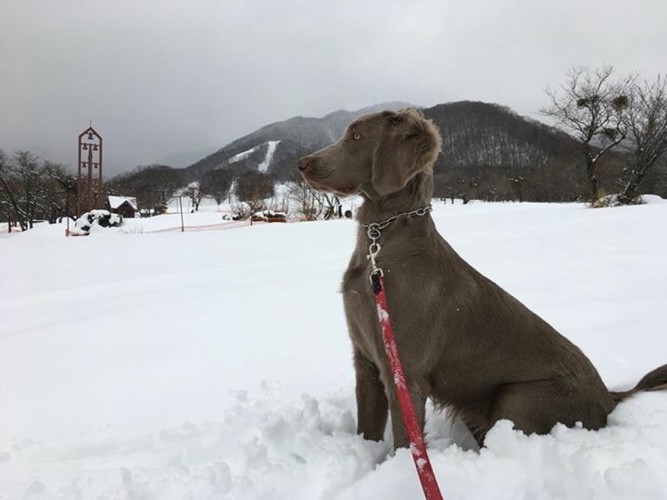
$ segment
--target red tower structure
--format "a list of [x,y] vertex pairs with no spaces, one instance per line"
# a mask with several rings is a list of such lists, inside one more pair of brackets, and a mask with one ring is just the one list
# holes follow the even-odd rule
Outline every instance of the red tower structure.
[[78,136],[78,172],[77,195],[77,218],[86,211],[90,211],[94,208],[103,208],[104,202],[103,198],[102,161],[102,138],[91,126]]

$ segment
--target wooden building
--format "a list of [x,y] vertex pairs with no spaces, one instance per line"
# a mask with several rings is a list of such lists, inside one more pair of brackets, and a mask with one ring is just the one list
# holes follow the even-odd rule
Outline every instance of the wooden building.
[[138,207],[136,197],[116,196],[108,196],[107,205],[110,212],[118,214],[125,218],[134,218]]

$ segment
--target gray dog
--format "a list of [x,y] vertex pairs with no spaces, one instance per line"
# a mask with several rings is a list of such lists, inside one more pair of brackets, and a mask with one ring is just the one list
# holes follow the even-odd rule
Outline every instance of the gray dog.
[[353,348],[359,433],[372,440],[382,440],[388,415],[391,411],[395,447],[407,446],[382,340],[369,277],[370,272],[368,224],[379,223],[381,231],[376,241],[382,248],[375,257],[385,276],[389,310],[412,401],[423,433],[425,401],[430,397],[439,405],[450,407],[482,445],[485,435],[498,419],[509,419],[524,433],[548,433],[557,422],[571,426],[580,421],[588,430],[605,426],[608,415],[617,403],[637,391],[667,389],[667,364],[646,375],[633,390],[622,393],[608,391],[590,360],[579,349],[528,308],[465,262],[438,233],[428,212],[433,188],[433,165],[442,145],[437,128],[416,110],[404,110],[398,113],[389,111],[367,115],[351,124],[340,141],[301,159],[298,167],[305,180],[315,189],[342,195],[360,194],[365,200],[358,213],[359,227],[356,247],[343,279],[344,307]]

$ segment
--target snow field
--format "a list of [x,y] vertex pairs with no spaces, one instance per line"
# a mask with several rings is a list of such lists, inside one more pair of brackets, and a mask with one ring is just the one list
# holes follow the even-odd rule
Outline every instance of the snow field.
[[[204,499],[422,498],[419,485],[408,450],[391,453],[390,439],[377,444],[355,436],[354,375],[338,287],[354,243],[355,223],[348,221],[263,225],[220,231],[148,234],[164,225],[165,216],[140,220],[144,234],[125,234],[119,229],[100,230],[88,237],[64,238],[64,227],[44,226],[0,240],[0,498],[85,499],[89,498]],[[667,314],[666,204],[593,210],[577,205],[499,204],[437,205],[433,215],[441,232],[466,259],[528,305],[581,347],[597,366],[608,387],[626,389],[649,370],[667,362]],[[594,432],[556,426],[549,436],[524,436],[502,421],[490,432],[485,448],[478,452],[466,431],[429,408],[427,434],[430,457],[445,498],[567,498],[582,499],[667,498],[667,393],[640,394],[614,409],[607,428]],[[211,224],[208,214],[188,214],[192,224]]]

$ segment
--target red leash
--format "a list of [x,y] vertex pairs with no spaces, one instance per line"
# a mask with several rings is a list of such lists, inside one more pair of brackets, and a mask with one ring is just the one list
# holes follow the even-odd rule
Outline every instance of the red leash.
[[427,453],[426,448],[417,420],[413,404],[409,394],[402,365],[398,353],[388,312],[382,270],[375,265],[375,258],[380,248],[378,244],[374,242],[376,252],[371,250],[370,256],[373,267],[371,278],[377,311],[382,333],[383,342],[388,358],[400,411],[402,423],[409,440],[410,449],[425,496],[426,500],[442,500],[442,496],[440,491]]
[[368,258],[371,263],[371,272],[370,279],[372,286],[385,349],[388,359],[400,412],[402,423],[409,441],[409,445],[426,500],[442,500],[442,495],[440,491],[427,453],[421,430],[418,424],[413,404],[411,400],[389,317],[385,292],[383,271],[377,266],[376,258],[382,248],[378,242],[381,236],[381,231],[400,217],[421,217],[429,214],[433,208],[429,205],[409,212],[399,214],[377,223],[372,223],[364,226],[367,230],[367,235],[370,241]]

